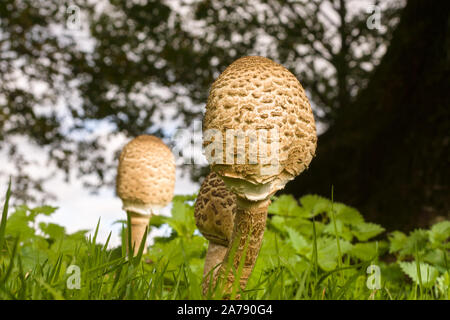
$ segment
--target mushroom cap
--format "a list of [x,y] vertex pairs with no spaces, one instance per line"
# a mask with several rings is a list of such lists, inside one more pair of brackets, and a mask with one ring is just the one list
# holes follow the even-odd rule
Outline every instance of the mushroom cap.
[[230,241],[234,225],[234,217],[237,209],[236,196],[228,190],[222,179],[216,173],[212,172],[205,178],[202,184],[195,205],[195,209],[194,213],[197,227],[204,237],[210,241],[227,247]]
[[[206,111],[203,122],[204,138],[203,145],[205,149],[213,142],[205,137],[206,130],[215,130],[222,133],[223,155],[219,156],[219,162],[207,157],[213,171],[217,172],[231,190],[244,199],[256,201],[265,199],[284,187],[287,182],[293,179],[308,167],[315,153],[317,138],[315,124],[311,106],[303,88],[295,76],[283,66],[267,58],[256,56],[250,56],[237,59],[216,79],[211,88],[206,107]],[[234,144],[230,149],[234,154],[234,161],[226,160],[226,131],[232,129],[245,133],[245,148],[240,149],[241,154],[243,150],[245,161],[236,161],[238,148]],[[248,132],[258,133],[258,140],[251,140]],[[261,151],[265,147],[261,144],[265,144],[267,152]],[[256,162],[254,154],[258,154]]]
[[133,212],[148,215],[152,213],[156,210],[165,206],[172,200],[174,191],[175,179],[175,169],[176,169],[174,156],[169,148],[159,138],[149,135],[141,135],[130,141],[123,149],[120,156],[118,170],[116,188],[117,194],[122,199],[124,211]]

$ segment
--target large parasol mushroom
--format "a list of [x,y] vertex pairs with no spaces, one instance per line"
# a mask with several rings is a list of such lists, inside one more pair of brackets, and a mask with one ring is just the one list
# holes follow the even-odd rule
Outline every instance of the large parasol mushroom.
[[244,289],[258,256],[265,228],[268,206],[272,195],[308,167],[315,153],[317,138],[313,114],[304,90],[294,75],[284,67],[264,57],[252,56],[238,59],[229,66],[212,85],[207,103],[203,124],[203,146],[212,170],[220,176],[228,187],[237,197],[237,212],[235,217],[232,238],[219,273],[225,280],[227,290],[230,290],[234,280],[234,271],[225,275],[232,248],[237,247],[233,257],[231,270],[237,270],[247,247],[239,286]]

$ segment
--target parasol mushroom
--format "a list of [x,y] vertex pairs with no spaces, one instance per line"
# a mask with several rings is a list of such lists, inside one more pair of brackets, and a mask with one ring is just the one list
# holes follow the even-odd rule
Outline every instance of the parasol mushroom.
[[236,196],[228,190],[220,177],[212,171],[205,179],[201,185],[195,205],[195,218],[197,227],[202,234],[209,242],[208,250],[206,254],[203,277],[203,291],[205,295],[210,285],[209,279],[215,279],[215,274],[217,273],[219,264],[221,264],[225,256],[231,239],[234,222],[234,218],[236,211]]
[[240,280],[240,288],[244,289],[256,261],[263,237],[270,198],[275,192],[283,188],[287,182],[293,179],[308,167],[315,153],[317,138],[314,119],[309,101],[302,86],[293,74],[281,65],[263,57],[251,56],[241,58],[232,63],[214,82],[209,93],[203,124],[203,144],[207,159],[213,171],[221,177],[230,191],[237,195],[237,207],[232,238],[222,265],[218,274],[225,280],[226,290],[230,290],[235,280],[234,271],[226,274],[228,260],[232,262],[232,267],[237,270],[246,249],[246,253]]
[[164,207],[169,204],[173,197],[175,181],[175,162],[174,157],[171,151],[159,138],[149,135],[141,135],[130,141],[122,150],[119,161],[116,189],[118,195],[121,199],[123,204],[123,210],[127,212],[131,222],[131,236],[135,254],[137,253],[144,235],[145,231],[148,226],[151,215],[156,214]]

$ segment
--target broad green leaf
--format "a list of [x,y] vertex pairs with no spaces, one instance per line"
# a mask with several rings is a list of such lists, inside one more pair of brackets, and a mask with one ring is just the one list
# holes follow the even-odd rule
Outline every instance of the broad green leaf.
[[354,208],[348,206],[341,203],[333,203],[333,208],[335,212],[335,217],[336,219],[341,221],[345,224],[355,226],[359,224],[364,223],[364,219],[360,212]]
[[446,241],[450,236],[450,221],[443,221],[433,225],[429,232],[429,234],[431,242],[439,245]]
[[306,195],[300,198],[300,202],[303,208],[308,212],[308,216],[311,217],[315,216],[321,213],[326,212],[331,209],[331,201],[327,199],[317,195]]
[[44,248],[35,248],[31,245],[27,245],[27,246],[22,247],[20,252],[23,265],[23,267],[27,270],[32,270],[37,264],[41,264],[47,259],[49,259],[48,250],[41,250]]
[[354,226],[354,230],[352,230],[352,232],[356,238],[360,241],[366,241],[380,234],[386,230],[378,224],[363,222],[365,223],[360,223]]
[[[438,249],[434,249],[427,252],[423,255],[422,260],[436,267],[439,271],[444,272],[448,269],[447,268],[444,255],[444,251]],[[449,255],[447,253],[447,259],[449,259]]]
[[46,234],[51,238],[57,240],[63,238],[65,235],[65,228],[56,224],[52,223],[46,223],[42,222],[39,224],[39,228]]
[[[290,227],[296,230],[301,234],[307,237],[312,237],[312,222],[306,219],[301,218],[297,217],[286,217],[277,215],[273,215],[268,221],[268,225],[273,227],[283,235],[286,231],[286,227]],[[320,231],[323,229],[320,223]]]
[[413,231],[412,231],[407,238],[407,240],[405,241],[403,249],[401,251],[402,254],[413,255],[416,253],[416,250],[421,251],[425,250],[426,247],[429,242],[428,232],[425,230],[421,229],[417,229]]
[[184,237],[188,237],[192,236],[196,228],[195,220],[194,215],[194,209],[192,204],[186,203],[186,201],[191,201],[191,197],[185,196],[176,196],[174,199],[171,213],[173,215],[165,220],[173,230],[174,229],[180,236]]
[[277,215],[276,215],[269,219],[269,223],[279,231],[281,232],[285,231],[285,227],[287,226],[287,222],[285,217]]
[[13,236],[16,236],[20,234],[21,238],[25,240],[30,240],[35,234],[35,230],[29,225],[34,221],[32,216],[28,216],[28,208],[24,206],[19,206],[10,216],[7,221],[7,226],[6,233]]
[[310,243],[301,235],[294,229],[290,227],[287,227],[285,228],[288,233],[290,242],[293,247],[296,251],[297,253],[302,254],[306,254],[313,249]]
[[[435,283],[438,276],[439,276],[439,272],[432,266],[426,263],[420,263],[420,272],[422,284],[424,287],[428,288],[432,287]],[[417,284],[419,284],[419,279],[417,269],[417,262],[398,262],[403,272],[407,275]]]
[[270,214],[278,215],[283,216],[295,216],[302,217],[300,216],[306,217],[308,216],[308,212],[304,210],[304,209],[300,207],[295,199],[292,195],[282,195],[279,197],[274,197],[275,200],[269,205],[268,212]]
[[[318,259],[318,263],[321,268],[326,271],[330,271],[334,270],[337,266],[338,253],[336,239],[331,237],[322,237],[317,240]],[[346,240],[340,239],[340,243],[341,253],[343,255],[350,251],[352,247],[352,244]],[[311,259],[312,252],[308,254],[308,258]]]
[[[346,226],[344,224],[341,220],[336,220],[336,227],[338,235],[338,236],[343,238],[348,241],[352,241],[353,236],[349,228]],[[323,230],[324,233],[335,236],[335,227],[333,221],[331,221],[331,222],[327,224]]]
[[363,261],[370,261],[376,257],[377,255],[377,251],[378,247],[377,242],[368,242],[366,243],[360,243],[354,244],[352,248],[349,253],[351,255]]
[[448,272],[446,272],[436,279],[436,286],[439,293],[441,295],[448,298],[450,295],[450,276]]
[[46,206],[42,206],[40,207],[36,207],[32,209],[30,209],[30,212],[35,215],[43,214],[44,215],[49,216],[53,214],[58,208],[59,207]]
[[166,223],[167,217],[159,215],[152,215],[149,225],[155,227],[159,227],[165,223]]
[[405,245],[407,240],[407,235],[402,232],[398,231],[394,231],[389,234],[388,237],[390,244],[389,252],[392,253],[398,252],[402,250],[403,249]]
[[[292,223],[292,227],[294,227],[301,234],[305,236],[310,239],[314,238],[313,237],[313,222],[308,220],[302,219],[298,219]],[[322,234],[326,226],[323,222],[315,221],[316,234],[319,238]]]
[[382,277],[382,281],[390,284],[394,284],[402,283],[404,280],[405,276],[400,266],[396,263],[392,263],[386,264],[382,262],[380,264]]
[[283,265],[287,263],[292,264],[296,263],[300,258],[296,254],[296,252],[293,246],[282,240],[279,234],[270,231],[266,231],[264,235],[263,242],[257,261],[257,265],[259,264],[260,271],[266,268],[272,268],[276,266],[280,263]]

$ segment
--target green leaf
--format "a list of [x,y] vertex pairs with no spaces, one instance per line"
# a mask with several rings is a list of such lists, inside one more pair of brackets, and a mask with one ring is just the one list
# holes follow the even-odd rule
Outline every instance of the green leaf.
[[[313,222],[308,220],[301,219],[295,220],[297,221],[292,222],[292,226],[303,235],[307,237],[308,238],[313,238],[313,229]],[[326,226],[325,224],[321,222],[315,221],[316,235],[318,237],[322,235]]]
[[363,261],[370,261],[376,257],[377,255],[377,250],[379,250],[377,242],[368,242],[366,243],[360,243],[354,244],[352,248],[349,253],[351,255]]
[[[349,228],[346,226],[344,224],[341,220],[336,220],[336,226],[337,232],[339,237],[343,238],[348,241],[351,241],[353,237],[352,233],[351,233]],[[323,232],[329,235],[335,236],[335,230],[333,220],[331,222],[327,224],[323,230]]]
[[[321,268],[326,271],[334,270],[337,266],[338,253],[336,239],[331,237],[322,237],[317,240],[317,249],[318,263]],[[343,255],[350,251],[352,247],[351,243],[345,240],[341,239],[340,242],[341,254]],[[307,258],[311,259],[311,253],[309,253]]]
[[285,228],[287,225],[286,217],[285,219],[283,216],[276,215],[272,217],[269,220],[269,224],[274,227],[277,231],[281,232],[285,231]]
[[311,244],[309,244],[307,240],[294,229],[290,227],[285,228],[288,233],[290,242],[293,247],[296,251],[297,253],[302,254],[307,254],[310,250],[311,252]]
[[364,223],[364,219],[360,212],[354,208],[353,208],[341,203],[333,203],[333,208],[335,212],[335,217],[336,219],[341,221],[345,224],[351,225],[354,226]]
[[184,237],[188,237],[192,236],[196,228],[193,203],[191,204],[187,202],[192,201],[192,196],[176,196],[173,201],[172,212],[171,210],[172,216],[165,219],[169,226],[176,231],[178,235]]
[[166,217],[159,215],[153,215],[150,220],[149,226],[157,227],[157,228],[166,223],[167,217]]
[[446,272],[447,268],[445,261],[444,253],[443,251],[438,249],[434,249],[427,252],[426,253],[422,258],[423,261],[429,263],[435,267],[441,272]]
[[[420,263],[420,272],[422,284],[424,287],[428,288],[432,287],[435,283],[438,276],[439,276],[439,272],[432,266],[426,263]],[[419,284],[419,279],[417,270],[417,266],[416,262],[398,262],[403,272],[407,275],[417,284]]]
[[388,238],[390,242],[389,252],[392,253],[398,252],[402,250],[403,249],[405,245],[407,240],[407,236],[403,232],[397,231],[393,231],[395,232],[391,232],[388,236]]
[[283,241],[278,234],[271,231],[265,232],[262,245],[255,269],[256,271],[256,266],[260,273],[265,269],[271,268],[279,265],[280,264],[284,265],[287,264],[291,265],[297,263],[300,259],[292,245],[286,241]]
[[450,294],[450,277],[448,272],[446,272],[436,279],[436,286],[439,291],[441,295],[446,296],[448,297]]
[[417,229],[412,232],[409,235],[407,239],[404,244],[404,248],[401,251],[402,254],[406,254],[413,255],[416,253],[416,250],[421,251],[425,250],[429,242],[428,232],[425,230],[421,229]]
[[283,216],[295,216],[304,217],[308,216],[308,212],[304,210],[304,209],[300,207],[295,199],[292,195],[282,195],[279,197],[274,197],[275,200],[269,205],[268,212],[270,214],[278,215]]
[[395,284],[404,282],[404,276],[405,276],[400,266],[396,263],[392,263],[386,264],[382,262],[380,264],[382,269],[381,273],[384,281],[387,283]]
[[30,212],[35,215],[43,214],[44,215],[49,216],[53,214],[58,208],[59,207],[45,206],[41,206],[31,209],[30,208]]
[[25,240],[29,240],[34,237],[35,231],[30,225],[34,220],[34,216],[28,215],[27,213],[29,209],[25,206],[20,206],[16,208],[15,212],[12,213],[8,219],[8,229],[6,230],[9,235],[16,236],[20,234],[21,238]]
[[450,221],[443,221],[433,225],[429,232],[429,236],[431,241],[433,244],[437,244],[439,245],[443,243],[449,238],[450,238]]
[[47,250],[41,250],[44,248],[40,248],[38,249],[33,247],[33,246],[28,245],[23,247],[22,247],[20,252],[23,265],[26,269],[33,269],[36,265],[41,264],[46,260],[49,259],[47,252],[50,252]]
[[315,216],[321,213],[326,212],[331,209],[331,201],[323,197],[316,195],[306,195],[300,198],[300,202],[304,209],[308,212],[308,216],[311,217]]
[[377,224],[364,222],[365,223],[360,223],[354,226],[355,229],[351,231],[359,241],[366,241],[380,234],[386,230],[384,228]]
[[58,225],[53,223],[46,223],[42,222],[39,224],[39,228],[52,239],[58,240],[64,237],[66,232],[64,227]]

